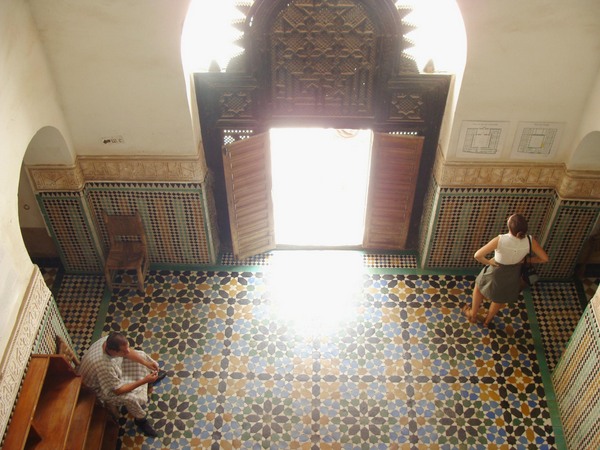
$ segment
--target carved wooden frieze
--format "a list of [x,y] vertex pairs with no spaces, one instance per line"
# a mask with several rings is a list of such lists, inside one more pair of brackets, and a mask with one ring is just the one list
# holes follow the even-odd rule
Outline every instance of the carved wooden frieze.
[[34,267],[28,288],[23,299],[23,305],[18,316],[10,339],[5,350],[0,369],[0,437],[5,432],[22,379],[45,311],[51,296],[50,292],[39,269]]
[[346,0],[327,2],[296,0],[288,3],[286,8],[280,11],[273,22],[270,37],[272,115],[353,116],[364,117],[373,115],[373,97],[377,52],[377,42],[374,23],[361,2]]
[[206,175],[207,169],[202,157],[181,158],[115,157],[78,157],[74,167],[43,166],[33,166],[27,167],[35,192],[62,191],[78,191],[82,189],[85,183],[97,181],[144,182],[202,182]]
[[600,172],[578,171],[567,171],[563,164],[531,165],[502,162],[488,163],[464,162],[448,162],[438,153],[434,168],[434,175],[437,183],[442,187],[468,187],[478,188],[483,187],[530,188],[555,188],[562,199],[600,199]]
[[562,198],[585,199],[600,199],[600,172],[580,171],[567,171],[561,181],[558,190]]
[[86,182],[93,181],[148,181],[199,182],[203,180],[206,170],[203,164],[196,158],[185,159],[181,158],[158,159],[148,158],[85,158],[77,159]]
[[35,191],[74,191],[81,190],[84,184],[84,177],[78,164],[74,166],[36,166],[26,167]]

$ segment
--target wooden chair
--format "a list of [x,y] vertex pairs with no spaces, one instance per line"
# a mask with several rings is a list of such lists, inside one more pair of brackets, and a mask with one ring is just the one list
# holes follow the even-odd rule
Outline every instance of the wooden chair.
[[148,254],[146,236],[139,212],[136,211],[133,215],[109,215],[103,210],[103,217],[109,239],[109,250],[106,259],[104,269],[108,286],[111,290],[115,287],[135,286],[136,283],[128,283],[124,281],[120,283],[114,283],[113,280],[115,273],[120,270],[125,271],[130,271],[135,270],[137,276],[137,287],[139,291],[144,292],[144,288],[145,278],[150,264]]

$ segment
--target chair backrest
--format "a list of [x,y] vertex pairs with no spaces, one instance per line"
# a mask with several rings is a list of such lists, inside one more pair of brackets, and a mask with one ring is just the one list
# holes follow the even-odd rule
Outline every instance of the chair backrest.
[[146,236],[142,221],[138,211],[131,215],[109,215],[103,210],[103,217],[111,246],[118,240],[140,240],[146,247]]

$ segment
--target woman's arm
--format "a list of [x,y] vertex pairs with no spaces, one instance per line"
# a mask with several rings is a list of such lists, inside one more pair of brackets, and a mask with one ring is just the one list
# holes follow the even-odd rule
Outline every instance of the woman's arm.
[[543,248],[539,244],[535,238],[531,237],[532,251],[535,255],[528,260],[532,263],[544,263],[548,262],[549,258],[547,254]]
[[499,235],[494,238],[482,247],[474,254],[474,258],[482,264],[487,265],[497,266],[497,264],[493,258],[487,260],[486,255],[491,253],[497,248],[499,240]]

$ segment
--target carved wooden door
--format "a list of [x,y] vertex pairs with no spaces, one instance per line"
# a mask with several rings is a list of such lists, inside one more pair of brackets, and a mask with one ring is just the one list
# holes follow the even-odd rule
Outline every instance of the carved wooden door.
[[374,133],[371,161],[371,171],[367,206],[365,232],[363,244],[363,248],[377,249],[400,250],[405,249],[411,217],[424,138],[423,137]]
[[275,248],[273,211],[271,192],[272,183],[269,138],[269,133],[264,133],[232,143],[224,147],[223,152],[224,171],[228,205],[233,252],[236,259],[240,260]]

